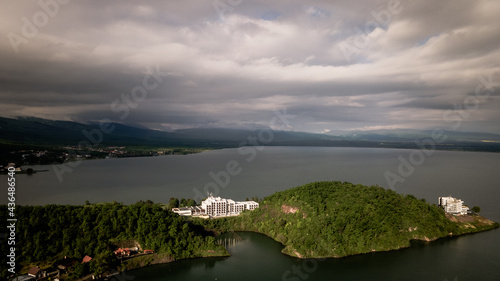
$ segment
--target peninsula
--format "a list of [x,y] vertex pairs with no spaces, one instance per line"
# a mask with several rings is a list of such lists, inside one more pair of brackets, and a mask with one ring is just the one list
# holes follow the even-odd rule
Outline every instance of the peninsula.
[[[409,247],[412,240],[432,241],[440,238],[477,232],[498,228],[499,224],[471,212],[463,206],[461,200],[450,197],[439,198],[440,206],[428,203],[411,195],[403,195],[380,187],[338,182],[317,182],[275,193],[258,202],[248,201],[239,202],[215,197],[208,198],[200,206],[185,210],[177,209],[178,215],[167,205],[150,201],[142,201],[129,206],[117,203],[86,204],[82,206],[55,205],[37,206],[16,206],[20,218],[16,226],[25,230],[18,233],[19,255],[19,265],[23,268],[20,273],[25,274],[30,270],[58,274],[66,280],[75,280],[83,276],[105,276],[116,270],[123,271],[154,264],[170,262],[181,259],[214,256],[229,256],[227,250],[217,242],[215,234],[233,231],[249,231],[262,233],[284,245],[283,253],[300,258],[340,257],[373,252],[394,250]],[[210,219],[196,217],[198,209],[203,211]],[[0,204],[0,213],[7,214],[7,206]],[[0,248],[5,251],[5,242]],[[8,278],[4,271],[2,278]]]
[[412,240],[432,241],[444,237],[455,236],[488,230],[499,227],[499,224],[476,214],[460,214],[462,206],[457,214],[445,210],[440,206],[420,200],[411,195],[402,195],[390,190],[375,186],[356,185],[346,182],[316,182],[273,194],[262,201],[259,208],[249,212],[244,212],[238,216],[211,220],[198,220],[207,228],[221,232],[234,231],[250,231],[262,233],[281,243],[285,246],[282,253],[301,258],[340,257],[373,252],[394,250],[409,247]]

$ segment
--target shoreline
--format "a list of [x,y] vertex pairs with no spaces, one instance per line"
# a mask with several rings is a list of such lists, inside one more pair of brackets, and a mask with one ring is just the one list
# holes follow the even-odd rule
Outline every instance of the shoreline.
[[[463,236],[475,234],[492,230],[500,228],[500,223],[493,221],[479,215],[466,215],[463,217],[479,217],[480,223],[487,222],[488,224],[487,226],[481,225],[480,229],[477,228],[477,226],[471,227],[464,226],[466,223],[458,222],[467,229],[473,229],[472,231],[468,231],[456,234],[452,233],[445,236],[429,238],[424,236],[425,237],[410,239],[409,241],[410,245],[393,249],[381,250],[374,250],[369,252],[354,254],[343,256],[327,256],[305,257],[290,254],[283,251],[286,247],[282,251],[283,254],[297,258],[303,259],[307,259],[311,258],[315,259],[330,258],[344,258],[352,256],[361,255],[380,252],[384,252],[395,251],[403,249],[411,248],[413,243],[417,242],[429,244],[436,241],[449,238],[450,239],[457,238]],[[280,242],[270,237],[272,239],[277,242],[281,244]]]
[[[465,231],[458,233],[450,233],[447,235],[439,237],[434,237],[430,238],[425,236],[423,237],[416,237],[408,240],[409,245],[396,248],[381,250],[374,250],[367,252],[346,255],[344,256],[303,256],[294,249],[287,245],[284,244],[273,237],[265,233],[254,230],[236,229],[225,232],[221,232],[216,236],[231,232],[250,232],[264,235],[283,246],[281,253],[288,256],[301,259],[316,259],[335,258],[335,259],[367,254],[374,253],[395,251],[412,247],[412,243],[424,243],[428,244],[443,239],[452,239],[464,236],[488,231],[500,228],[500,223],[488,219],[479,215],[462,215],[459,217],[470,218],[474,218],[479,219],[472,222],[455,222],[447,216],[451,221],[457,223],[460,228]],[[450,215],[454,217],[456,216]]]
[[[343,256],[326,256],[304,257],[295,251],[294,255],[283,251],[288,247],[266,234],[261,232],[249,230],[239,230],[224,232],[215,237],[232,232],[248,232],[260,234],[265,236],[282,245],[283,247],[281,253],[288,256],[304,260],[307,259],[336,259],[347,258],[353,256],[363,255],[375,253],[389,252],[396,251],[404,249],[410,249],[414,243],[421,243],[430,244],[436,241],[443,239],[454,239],[463,236],[475,234],[500,228],[500,224],[496,222],[492,221],[480,216],[482,218],[488,221],[492,222],[491,227],[485,229],[481,229],[473,231],[457,234],[453,234],[441,237],[426,238],[417,238],[409,240],[410,244],[409,246],[394,249],[380,250],[363,253],[354,254]],[[229,257],[232,255],[228,253],[227,254],[215,255],[203,256],[190,258],[176,259],[170,260],[163,262],[154,262],[136,267],[128,268],[118,272],[119,273],[128,271],[132,271],[138,269],[161,264],[165,264],[174,262],[178,261],[194,259],[213,258],[220,258]],[[152,255],[159,255],[163,253],[156,253]]]
[[[194,151],[184,152],[178,152],[169,154],[153,155],[155,154],[132,155],[123,155],[111,157],[105,156],[106,157],[76,158],[71,158],[63,162],[54,162],[49,164],[31,163],[20,165],[23,166],[43,166],[62,165],[69,163],[80,161],[99,160],[134,158],[146,158],[168,156],[184,156],[196,154],[200,154],[205,152],[229,149],[238,149],[238,147],[210,147],[197,150],[196,147],[192,147]],[[332,145],[328,146],[314,145],[283,145],[279,144],[275,145],[270,144],[263,147],[273,147],[296,148],[350,148],[380,149],[414,150],[418,148],[394,146],[338,146]],[[473,153],[477,152],[484,153],[500,153],[500,150],[492,150],[480,149],[476,150],[463,148],[453,149],[453,147],[436,147],[434,151],[449,152],[460,152]],[[189,146],[184,149],[191,149]]]
[[[283,246],[280,252],[285,255],[300,259],[325,259],[329,258],[334,259],[345,258],[353,256],[382,252],[388,252],[411,248],[414,243],[423,243],[428,244],[441,239],[453,239],[462,236],[493,230],[499,228],[500,224],[479,215],[446,216],[459,226],[459,233],[453,233],[440,237],[421,237],[417,236],[413,239],[409,239],[409,245],[385,250],[374,250],[367,252],[346,255],[344,256],[303,256],[294,249],[282,243],[265,233],[253,230],[237,229],[239,230],[231,230],[216,234],[215,237],[219,236],[226,233],[235,232],[251,232],[266,236],[276,242]],[[224,251],[204,250],[199,251],[200,256],[176,259],[170,256],[166,253],[157,253],[132,257],[117,267],[103,274],[104,278],[109,277],[126,272],[155,265],[170,263],[183,260],[207,258],[226,258],[232,256],[224,246]]]

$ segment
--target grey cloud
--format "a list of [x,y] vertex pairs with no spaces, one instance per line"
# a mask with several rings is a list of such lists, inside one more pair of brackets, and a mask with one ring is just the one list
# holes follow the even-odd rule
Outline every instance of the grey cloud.
[[[14,116],[19,114],[84,121],[106,118],[163,129],[206,126],[249,127],[264,126],[273,115],[273,109],[285,107],[296,116],[293,129],[317,132],[326,129],[344,129],[377,126],[402,126],[426,128],[426,117],[439,121],[444,110],[461,101],[478,86],[477,77],[500,71],[499,64],[498,4],[494,1],[401,1],[402,12],[391,16],[389,27],[382,30],[348,62],[338,45],[356,34],[357,30],[373,20],[372,14],[387,9],[388,1],[242,1],[220,19],[212,1],[170,1],[124,2],[115,0],[103,2],[75,1],[60,7],[60,11],[27,43],[19,46],[19,53],[15,54],[7,37],[10,31],[21,35],[22,17],[30,17],[41,8],[35,3],[12,1],[0,13],[0,62],[0,92],[2,116]],[[135,108],[131,108],[127,120],[120,120],[119,115],[110,109],[111,103],[142,83],[146,66],[157,66],[164,72],[172,73]],[[467,122],[468,126],[492,133],[500,117],[491,107],[497,104],[498,88],[491,96],[491,102],[480,107]],[[493,80],[500,81],[499,74]]]

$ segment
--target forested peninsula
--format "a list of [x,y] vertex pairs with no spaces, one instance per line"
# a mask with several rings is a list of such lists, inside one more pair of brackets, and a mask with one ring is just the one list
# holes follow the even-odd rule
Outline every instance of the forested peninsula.
[[251,212],[244,212],[240,216],[199,222],[206,228],[221,232],[234,231],[252,231],[264,234],[285,245],[282,253],[301,258],[340,257],[379,251],[386,251],[409,247],[412,240],[432,241],[440,238],[478,232],[499,227],[498,223],[486,219],[478,215],[456,216],[445,214],[442,208],[418,199],[411,195],[402,195],[390,190],[375,186],[356,185],[346,182],[316,182],[273,194],[262,201],[259,208]]
[[[386,251],[409,247],[412,240],[432,241],[440,238],[477,232],[497,228],[499,224],[477,215],[468,215],[465,220],[445,214],[441,208],[409,195],[404,195],[376,186],[355,185],[347,182],[317,182],[275,193],[260,201],[260,208],[252,211],[244,211],[239,216],[214,219],[205,219],[194,217],[183,217],[173,213],[167,205],[149,201],[128,205],[117,203],[86,204],[81,206],[59,205],[33,206],[17,206],[17,244],[18,269],[25,273],[30,267],[57,268],[68,258],[76,261],[74,268],[65,269],[66,280],[72,280],[88,274],[100,275],[115,270],[121,271],[159,263],[170,262],[180,259],[213,256],[228,256],[226,249],[217,243],[216,234],[233,231],[250,231],[262,233],[284,245],[283,253],[300,258],[341,257],[378,251]],[[118,260],[115,251],[120,248],[138,246],[140,253],[150,251],[154,254]],[[2,204],[0,211],[3,217],[7,217],[8,207]],[[80,262],[86,256],[93,257],[89,263]],[[7,252],[7,243],[1,243],[1,251]],[[10,275],[2,270],[2,279],[7,279]],[[4,254],[1,263],[6,263]]]
[[[73,280],[91,274],[98,276],[105,275],[117,270],[122,271],[158,263],[170,262],[180,259],[213,256],[228,256],[229,254],[224,247],[218,244],[213,234],[170,211],[165,205],[147,201],[125,206],[119,203],[102,203],[77,206],[66,205],[16,206],[17,225],[16,240],[17,272],[23,274],[35,266],[52,271],[62,268],[63,280]],[[140,256],[129,259],[118,259],[113,251],[121,247],[135,247],[139,248],[137,252],[142,253],[146,249],[153,250],[154,254]],[[0,204],[0,215],[7,218],[7,206]],[[10,246],[5,243],[0,243],[1,253],[7,253]],[[10,275],[5,268],[0,279],[7,280]],[[81,261],[86,255],[93,259],[86,264]],[[7,264],[6,255],[2,255],[1,262]]]

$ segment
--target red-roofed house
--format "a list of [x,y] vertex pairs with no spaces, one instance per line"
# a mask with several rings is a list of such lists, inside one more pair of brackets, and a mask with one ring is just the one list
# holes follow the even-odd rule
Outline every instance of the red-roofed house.
[[155,252],[153,250],[149,249],[145,249],[144,252],[146,254],[152,254]]
[[124,256],[129,257],[131,252],[129,248],[120,248],[114,252],[117,257],[122,257]]
[[93,259],[89,256],[87,255],[83,258],[82,263],[82,264],[85,263],[89,262]]

